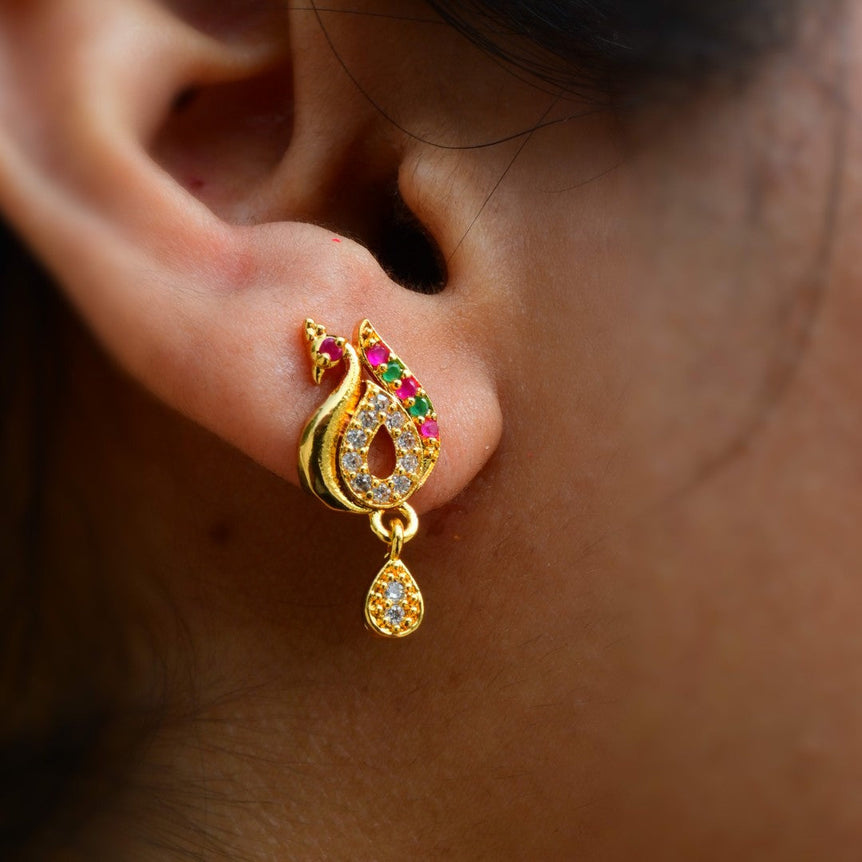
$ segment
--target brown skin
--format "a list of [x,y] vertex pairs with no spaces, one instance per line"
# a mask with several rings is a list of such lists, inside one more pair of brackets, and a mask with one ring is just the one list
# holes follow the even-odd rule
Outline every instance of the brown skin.
[[[850,3],[840,39],[815,27],[789,55],[769,59],[747,88],[718,87],[620,119],[598,112],[535,132],[484,206],[524,139],[484,149],[444,150],[406,136],[373,109],[342,71],[311,12],[292,10],[288,32],[231,21],[216,29],[215,57],[193,63],[194,35],[157,20],[151,32],[172,34],[135,73],[122,50],[92,65],[68,43],[77,21],[77,45],[117,45],[126,20],[150,21],[147,4],[58,1],[0,11],[0,35],[10,48],[1,72],[0,207],[52,269],[108,352],[75,333],[66,345],[72,374],[51,506],[55,556],[62,561],[84,540],[69,525],[69,499],[78,500],[131,620],[145,619],[134,696],[165,715],[118,797],[80,840],[91,858],[162,860],[192,848],[205,858],[722,859],[855,859],[860,845],[862,540],[859,220],[862,154],[853,99],[862,89],[857,4]],[[421,375],[441,411],[445,455],[419,502],[423,533],[405,552],[427,598],[422,631],[404,643],[376,642],[360,626],[361,599],[382,552],[362,519],[328,513],[297,489],[292,454],[305,419],[324,394],[312,386],[298,327],[312,313],[343,334],[367,314]],[[546,118],[585,113],[587,105],[538,93],[432,26],[335,15],[323,20],[356,79],[402,125],[433,141],[464,144],[495,139]],[[402,193],[449,259],[449,284],[441,295],[423,298],[392,283],[354,242],[301,221],[373,238],[379,185],[397,171]],[[256,95],[208,117],[209,142],[171,113],[172,98],[191,83],[236,76]],[[269,70],[292,64],[295,113],[289,142],[282,121],[254,125],[251,107],[284,97]],[[109,364],[115,360],[175,410],[168,410]],[[37,76],[34,57],[59,58]]]

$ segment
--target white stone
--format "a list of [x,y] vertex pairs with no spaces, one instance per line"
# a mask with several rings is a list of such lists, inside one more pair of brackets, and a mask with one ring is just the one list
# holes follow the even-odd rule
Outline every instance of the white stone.
[[392,482],[394,491],[397,495],[402,496],[408,493],[411,487],[411,480],[406,476],[400,476],[400,475],[393,478]]
[[374,488],[373,497],[374,501],[378,503],[385,503],[389,501],[391,494],[388,486],[384,484],[381,484]]
[[389,416],[386,421],[387,427],[391,430],[398,430],[404,425],[404,416],[399,411]]
[[344,469],[351,472],[359,470],[362,465],[362,458],[355,452],[347,452],[342,456],[342,460],[341,462]]
[[366,432],[360,429],[352,429],[347,432],[347,439],[348,443],[356,448],[360,448],[364,446],[367,440],[367,436]]
[[369,491],[372,486],[372,480],[369,474],[360,474],[352,480],[354,488],[363,494]]
[[398,467],[408,473],[412,473],[419,467],[419,461],[416,455],[412,454],[407,454],[398,459]]
[[405,591],[403,585],[397,581],[391,581],[386,585],[385,594],[386,599],[395,603],[399,602],[403,599]]
[[396,442],[397,447],[402,450],[409,450],[415,448],[416,444],[416,438],[412,431],[408,430],[400,434]]
[[404,609],[398,605],[394,605],[394,606],[386,610],[384,614],[384,617],[387,623],[394,627],[398,627],[404,618]]
[[377,417],[375,413],[368,410],[363,410],[360,414],[360,422],[364,428],[369,430],[374,429],[377,424]]

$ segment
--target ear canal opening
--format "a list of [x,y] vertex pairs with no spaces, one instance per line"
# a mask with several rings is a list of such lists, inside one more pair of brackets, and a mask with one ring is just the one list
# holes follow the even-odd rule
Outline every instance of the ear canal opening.
[[434,238],[403,200],[396,186],[389,202],[389,206],[385,208],[377,237],[369,245],[369,249],[385,272],[397,283],[409,290],[428,295],[436,294],[444,291],[448,278],[446,262]]
[[350,150],[323,181],[284,212],[278,208],[277,185],[270,188],[294,136],[292,65],[288,60],[259,74],[239,81],[186,87],[176,94],[166,119],[150,144],[151,155],[178,183],[228,223],[240,224],[275,218],[293,218],[318,224],[353,238],[368,249],[389,277],[405,289],[430,296],[444,291],[448,280],[447,263],[434,237],[401,197],[396,175],[366,167],[375,161],[362,147]]

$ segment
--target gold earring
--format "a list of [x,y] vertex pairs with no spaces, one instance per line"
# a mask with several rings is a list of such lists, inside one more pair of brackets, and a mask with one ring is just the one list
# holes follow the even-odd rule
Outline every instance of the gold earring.
[[[313,414],[301,435],[299,450],[299,476],[304,487],[332,509],[369,515],[372,532],[388,546],[387,560],[367,591],[364,620],[372,631],[387,638],[405,637],[416,630],[424,617],[424,603],[419,587],[400,557],[403,545],[414,537],[418,528],[418,515],[406,501],[425,483],[439,457],[440,445],[437,415],[426,392],[402,361],[381,338],[367,319],[359,324],[353,345],[345,338],[330,336],[324,327],[307,318],[303,328],[310,348],[313,381],[319,385],[326,371],[343,364],[343,376],[337,387]],[[378,433],[389,433],[396,452],[396,468],[388,478],[379,478],[370,471],[368,460],[370,445]],[[362,378],[363,368],[371,379]]]

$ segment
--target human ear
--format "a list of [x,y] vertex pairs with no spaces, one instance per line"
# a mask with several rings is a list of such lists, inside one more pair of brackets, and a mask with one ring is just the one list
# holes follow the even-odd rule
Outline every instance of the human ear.
[[364,204],[385,176],[399,177],[400,147],[381,116],[357,93],[334,59],[313,18],[261,1],[234,6],[229,15],[209,0],[169,4],[150,0],[20,0],[0,7],[0,209],[50,270],[106,349],[126,370],[159,397],[290,481],[297,482],[295,452],[304,422],[323,397],[312,381],[302,326],[306,316],[324,323],[332,333],[348,337],[359,320],[368,317],[420,378],[440,416],[443,455],[431,481],[417,496],[418,509],[433,507],[452,497],[470,481],[498,444],[502,417],[479,330],[470,340],[452,321],[467,321],[445,294],[430,296],[408,290],[393,281],[363,244],[343,234],[362,237]]

